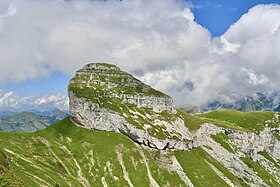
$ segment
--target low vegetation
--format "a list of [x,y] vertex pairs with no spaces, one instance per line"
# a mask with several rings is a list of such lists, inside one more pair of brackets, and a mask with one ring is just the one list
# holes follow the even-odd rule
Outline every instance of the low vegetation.
[[229,139],[227,135],[223,133],[220,133],[216,135],[212,135],[211,137],[224,148],[230,152],[233,153],[235,153],[234,149],[232,147],[229,143],[228,141]]
[[275,112],[266,112],[262,111],[258,112],[242,112],[234,110],[221,110],[217,111],[213,111],[208,113],[197,115],[205,120],[208,120],[214,124],[221,126],[223,126],[222,124],[226,125],[225,127],[242,130],[246,130],[252,132],[259,133],[264,127],[268,126],[273,128],[274,127],[279,127],[279,120],[277,119],[273,119],[275,114]]
[[[155,181],[160,184],[169,184],[173,186],[178,186],[183,183],[177,173],[169,170],[158,164],[149,151],[144,151],[133,143],[129,138],[117,133],[101,131],[93,131],[77,127],[70,122],[69,117],[39,132],[31,133],[0,133],[0,149],[4,151],[0,155],[1,170],[0,175],[0,186],[13,183],[20,184],[24,186],[39,186],[44,185],[49,186],[53,186],[57,185],[62,186],[102,186],[106,183],[109,186],[128,186],[129,181],[135,186],[142,186],[145,184],[150,184],[150,179],[148,173],[148,169],[152,170],[151,174]],[[5,169],[1,169],[4,165]],[[144,157],[147,162],[144,162]],[[125,175],[126,171],[128,176]]]
[[[219,162],[207,153],[204,149],[212,150],[210,146],[203,148],[196,148],[189,151],[179,151],[168,153],[163,160],[161,151],[153,151],[144,149],[137,145],[125,136],[117,133],[102,131],[94,131],[78,127],[72,124],[69,118],[67,118],[45,129],[32,133],[14,133],[4,132],[0,133],[0,186],[39,186],[43,185],[50,186],[94,186],[102,186],[105,184],[109,186],[127,186],[132,183],[135,186],[147,186],[153,181],[162,186],[184,186],[185,182],[176,171],[172,171],[168,166],[168,162],[172,163],[171,159],[173,155],[177,158],[185,174],[195,186],[229,186],[225,178],[237,186],[246,186],[242,180],[233,174]],[[241,159],[251,168],[268,184],[272,186],[278,186],[275,178],[264,169],[258,162],[254,162],[248,158]],[[211,137],[229,151],[234,153],[236,151],[230,145],[228,138],[225,134],[218,134]],[[279,164],[268,153],[262,152],[260,154],[273,163]],[[199,120],[192,123],[193,130],[198,127],[201,119],[198,117],[194,117]],[[193,118],[178,110],[177,115],[186,118]],[[166,114],[167,118],[171,117]]]
[[279,187],[280,185],[271,174],[264,169],[258,161],[254,162],[254,161],[247,157],[243,157],[245,158],[241,158],[244,163],[252,169],[253,169],[254,172],[264,181],[270,186],[277,187]]
[[234,175],[230,172],[221,164],[201,148],[196,148],[190,151],[179,151],[175,153],[176,156],[178,160],[182,166],[184,171],[193,184],[198,187],[213,186],[221,187],[230,186],[221,177],[221,176],[216,173],[213,169],[214,168],[224,175],[224,177],[228,178],[235,186],[246,186],[243,181]]

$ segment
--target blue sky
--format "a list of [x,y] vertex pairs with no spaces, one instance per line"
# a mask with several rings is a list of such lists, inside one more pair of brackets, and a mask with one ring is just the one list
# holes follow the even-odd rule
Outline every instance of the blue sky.
[[[189,2],[193,5],[192,10],[194,14],[196,22],[204,27],[210,31],[212,37],[220,36],[234,23],[245,13],[254,6],[258,4],[279,3],[279,0],[210,0],[194,0]],[[20,95],[27,96],[31,95],[34,96],[39,96],[49,94],[53,94],[58,92],[63,93],[67,93],[67,85],[72,75],[56,72],[46,77],[42,77],[29,79],[25,81],[19,83],[15,83],[7,82],[1,85],[0,88],[4,91],[14,91]]]
[[245,13],[251,8],[257,4],[261,4],[280,3],[280,0],[195,0],[191,1],[194,7],[193,10],[195,16],[195,20],[200,24],[208,29],[214,37],[222,35],[230,26],[230,25],[234,23]]
[[27,80],[23,82],[19,83],[4,83],[0,88],[4,91],[13,91],[21,95],[26,96],[39,96],[51,94],[62,93],[66,93],[68,83],[71,78],[71,75],[66,74],[58,72],[56,72],[47,77],[44,77]]

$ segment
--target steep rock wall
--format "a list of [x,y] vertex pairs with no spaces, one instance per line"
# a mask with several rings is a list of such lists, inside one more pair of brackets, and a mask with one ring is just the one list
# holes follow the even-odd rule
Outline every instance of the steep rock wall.
[[105,108],[100,108],[98,104],[90,102],[87,99],[76,97],[74,93],[69,92],[70,105],[69,107],[70,111],[70,115],[73,121],[78,125],[85,128],[98,130],[102,130],[122,133],[123,134],[129,137],[136,142],[143,144],[152,148],[161,149],[173,149],[184,150],[191,149],[197,146],[195,142],[189,142],[171,139],[170,138],[162,139],[157,138],[151,135],[144,129],[140,129],[131,124],[126,121],[124,117],[113,111],[109,109]]

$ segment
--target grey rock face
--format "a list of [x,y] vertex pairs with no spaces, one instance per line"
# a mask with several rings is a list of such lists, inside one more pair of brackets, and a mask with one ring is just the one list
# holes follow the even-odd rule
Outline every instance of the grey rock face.
[[228,135],[230,140],[230,143],[235,146],[242,152],[246,154],[252,158],[254,160],[258,160],[259,153],[265,151],[266,151],[278,159],[280,158],[280,148],[279,150],[280,142],[272,135],[276,128],[270,129],[272,128],[265,128],[258,134],[251,133],[243,131],[237,130],[227,129],[222,127],[218,127],[212,124],[203,124],[200,128],[195,134],[194,139],[198,141],[202,145],[207,145],[206,140],[206,139],[212,135],[217,135],[215,134],[223,133]]
[[[279,159],[279,142],[272,134],[273,130],[269,128],[265,128],[259,135],[252,133],[218,127],[212,124],[203,124],[198,131],[194,134],[194,140],[201,146],[207,146],[212,148],[210,149],[204,148],[204,150],[221,163],[229,170],[240,178],[247,178],[244,182],[251,186],[269,186],[249,167],[240,159],[243,157],[250,156],[254,161],[258,160],[267,171],[274,175],[279,175],[278,173],[280,170],[275,167],[272,163],[262,157],[259,153],[263,151],[267,151],[269,153],[274,157]],[[230,143],[237,148],[236,153],[232,153],[228,151],[224,148],[218,143],[211,138],[211,135],[215,135],[221,133],[228,134]],[[278,181],[280,183],[280,177]]]
[[85,128],[117,132],[121,133],[129,137],[136,142],[143,144],[152,148],[161,149],[174,149],[183,150],[190,149],[198,145],[192,142],[188,142],[180,141],[172,139],[160,139],[150,135],[147,131],[138,128],[131,124],[126,121],[124,117],[121,116],[117,113],[109,109],[105,108],[100,108],[98,104],[90,102],[83,98],[76,97],[74,93],[70,92],[69,93],[70,106],[69,104],[70,115],[72,119],[77,125]]
[[116,97],[123,99],[124,104],[125,103],[134,104],[140,107],[152,108],[154,112],[156,112],[160,113],[164,111],[167,111],[172,113],[176,113],[176,112],[173,100],[171,97],[167,96],[160,97],[150,96],[141,96],[135,95],[137,96],[129,95],[121,95]]
[[279,141],[273,136],[272,132],[273,132],[271,128],[265,128],[265,129],[261,131],[259,135],[242,131],[234,131],[228,135],[230,139],[232,144],[238,147],[241,151],[250,155],[250,156],[253,160],[257,160],[258,159],[258,155],[257,153],[264,151],[266,151],[271,154],[276,158],[280,159]]

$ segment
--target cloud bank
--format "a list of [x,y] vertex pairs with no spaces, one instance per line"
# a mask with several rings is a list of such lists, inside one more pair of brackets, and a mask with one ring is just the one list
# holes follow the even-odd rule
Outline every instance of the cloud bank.
[[187,5],[174,0],[127,0],[89,1],[85,0],[77,1],[49,0],[45,1],[23,0],[2,0],[0,5],[0,84],[4,82],[19,82],[39,76],[46,76],[55,71],[72,74],[86,63],[92,61],[103,61],[117,64],[123,69],[130,72],[147,83],[173,96],[178,105],[189,103],[197,105],[202,105],[212,100],[232,101],[238,97],[261,91],[279,91],[280,81],[280,5],[273,4],[267,5],[258,5],[252,8],[235,23],[220,37],[212,38],[208,30],[195,22],[195,18],[191,10]]
[[68,98],[66,95],[60,94],[51,95],[40,97],[34,97],[20,96],[18,95],[14,92],[5,92],[0,90],[0,112],[3,111],[27,111],[31,110],[46,111],[56,108],[58,108],[62,110],[68,110]]

